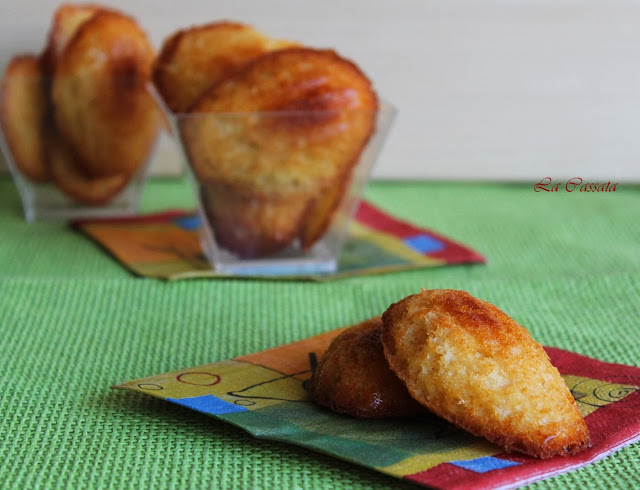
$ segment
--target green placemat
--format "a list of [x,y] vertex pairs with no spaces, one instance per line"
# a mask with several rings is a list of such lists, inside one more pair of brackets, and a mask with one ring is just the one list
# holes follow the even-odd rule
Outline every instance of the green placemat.
[[[416,486],[326,456],[276,443],[256,440],[239,430],[178,406],[107,389],[113,383],[254,352],[310,336],[375,315],[396,299],[425,287],[461,288],[496,304],[528,328],[539,342],[607,361],[638,366],[640,354],[640,193],[637,187],[620,186],[614,194],[535,194],[532,186],[440,183],[372,183],[366,198],[394,215],[440,232],[487,254],[487,266],[458,266],[353,278],[327,283],[300,283],[245,280],[163,282],[135,279],[83,237],[59,223],[24,223],[13,183],[0,179],[0,375],[3,379],[0,480],[15,488],[158,488],[412,488]],[[640,478],[640,445],[636,443],[590,466],[532,485],[536,488],[635,488]],[[184,181],[151,181],[144,194],[144,212],[192,206],[192,197]]]

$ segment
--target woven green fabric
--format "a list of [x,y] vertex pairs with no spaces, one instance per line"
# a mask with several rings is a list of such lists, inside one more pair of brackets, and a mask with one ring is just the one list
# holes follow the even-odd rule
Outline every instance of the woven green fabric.
[[[464,289],[499,306],[527,327],[538,341],[609,361],[640,366],[640,188],[625,184],[610,194],[534,193],[532,185],[373,182],[366,197],[384,210],[465,243],[489,257],[488,265],[445,267],[317,283],[246,280],[199,280],[171,282],[134,278],[93,243],[59,223],[24,223],[16,190],[8,179],[0,180],[0,372],[2,384],[0,435],[0,481],[14,488],[372,488],[418,488],[330,457],[282,444],[255,440],[240,430],[178,406],[108,388],[126,380],[229,358],[299,339],[380,313],[392,302],[423,287],[448,287]],[[531,488],[637,488],[640,480],[640,444],[636,443],[593,465],[535,484]],[[155,180],[148,185],[143,200],[143,211],[193,206],[193,198],[185,181]]]

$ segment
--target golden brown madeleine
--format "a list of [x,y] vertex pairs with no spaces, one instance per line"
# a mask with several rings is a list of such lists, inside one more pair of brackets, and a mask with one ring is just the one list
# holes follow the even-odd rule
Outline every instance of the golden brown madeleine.
[[309,199],[306,195],[292,196],[286,199],[276,197],[264,198],[244,195],[236,190],[211,182],[201,184],[202,203],[218,244],[241,257],[264,257],[278,252],[290,245],[294,239],[307,213]]
[[183,140],[194,171],[202,180],[215,180],[258,197],[285,196],[302,192],[312,196],[347,173],[373,132],[378,100],[368,79],[354,64],[331,51],[302,48],[292,48],[272,52],[259,57],[203,95],[190,110],[195,117],[182,121]]
[[152,47],[145,34],[132,18],[110,11],[100,11],[83,23],[66,46],[58,60],[52,90],[55,120],[59,132],[65,140],[81,169],[88,175],[94,177],[105,177],[123,174],[132,175],[145,163],[157,134],[160,119],[158,109],[146,88],[154,55]]
[[104,205],[124,189],[129,180],[129,176],[125,174],[117,174],[112,176],[95,178],[86,175],[77,164],[73,156],[66,146],[65,142],[56,134],[54,128],[49,128],[45,137],[45,149],[53,180],[61,192],[77,202],[92,206]]
[[508,451],[516,450],[540,458],[577,453],[590,445],[589,431],[571,394],[559,372],[551,363],[542,346],[533,340],[528,331],[492,304],[475,298],[466,292],[451,290],[423,290],[390,306],[383,316],[382,340],[386,357],[392,369],[406,384],[413,397],[436,414],[466,430],[501,446]]
[[184,113],[203,92],[234,72],[251,60],[267,52],[295,45],[290,41],[272,39],[248,25],[230,22],[219,22],[193,27],[178,31],[165,40],[153,68],[153,81],[168,107],[174,112]]
[[301,245],[304,250],[310,249],[327,231],[331,223],[335,213],[339,207],[348,189],[351,180],[350,176],[345,177],[341,176],[332,183],[317,192],[315,197],[312,201],[310,207],[300,231],[300,239]]
[[7,67],[0,85],[0,121],[7,144],[12,154],[15,165],[22,174],[32,181],[41,182],[49,180],[49,171],[45,162],[41,133],[47,109],[47,104],[40,62],[38,57],[30,55],[21,55],[13,58]]
[[316,402],[336,412],[363,418],[380,418],[413,416],[427,413],[426,409],[410,396],[402,381],[391,371],[384,356],[381,340],[382,322],[379,316],[355,325],[342,332],[334,339],[321,359],[309,383],[310,394]]
[[95,13],[106,8],[95,4],[84,3],[82,4],[65,4],[59,6],[54,13],[45,49],[42,56],[43,64],[43,69],[46,76],[52,76],[55,71],[58,59],[64,49],[70,40],[83,23],[90,19]]

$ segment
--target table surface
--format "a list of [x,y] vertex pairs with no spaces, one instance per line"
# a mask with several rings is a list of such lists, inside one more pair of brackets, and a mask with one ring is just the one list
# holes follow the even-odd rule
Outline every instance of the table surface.
[[[93,243],[59,222],[24,223],[17,191],[9,179],[0,179],[0,352],[1,406],[0,479],[18,488],[61,487],[344,488],[418,488],[412,485],[321,454],[279,443],[257,440],[236,428],[206,416],[152,398],[109,389],[110,384],[220,360],[290,342],[381,313],[391,303],[422,288],[461,288],[500,307],[530,330],[537,341],[611,362],[640,366],[640,187],[622,184],[613,193],[535,193],[531,185],[473,183],[372,182],[366,198],[392,214],[459,240],[485,254],[489,264],[425,269],[319,283],[249,280],[194,280],[167,282],[133,277]],[[590,466],[531,485],[535,488],[631,488],[640,482],[640,443],[636,443]],[[152,180],[144,190],[143,211],[193,207],[194,201],[187,182],[179,180]]]

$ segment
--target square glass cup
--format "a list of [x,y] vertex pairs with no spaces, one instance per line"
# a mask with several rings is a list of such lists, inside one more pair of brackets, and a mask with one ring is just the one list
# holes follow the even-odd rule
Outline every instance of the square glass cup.
[[3,137],[1,143],[3,154],[11,175],[20,195],[25,219],[28,222],[43,220],[58,220],[63,221],[84,218],[131,216],[138,212],[140,199],[146,178],[148,162],[129,180],[125,186],[106,203],[97,205],[84,204],[65,194],[52,182],[34,182],[23,175],[16,167],[11,153]]
[[[26,129],[28,119],[17,121],[14,130],[5,127],[10,121],[4,120],[0,127],[0,149],[21,199],[25,220],[29,222],[39,220],[67,220],[83,218],[129,216],[138,213],[140,199],[146,178],[161,132],[167,130],[162,111],[152,97],[150,102],[158,113],[158,131],[149,142],[142,157],[136,161],[136,169],[133,173],[116,177],[109,176],[102,179],[92,179],[86,180],[84,175],[78,180],[72,177],[55,179],[51,176],[35,180],[30,178],[19,163],[19,154],[14,154],[14,150],[23,153],[29,145],[41,148],[41,157],[43,168],[50,167],[51,148],[55,146],[57,156],[63,155],[67,162],[71,162],[70,154],[57,131],[54,122],[47,119],[44,99],[40,101],[33,101],[40,103],[40,119],[35,123],[36,107],[25,107],[24,112],[31,117],[30,130]],[[46,87],[53,85],[53,80],[29,76],[20,76],[13,81],[15,93],[26,92],[38,84],[46,94]],[[0,113],[16,116],[16,107],[7,107],[12,101],[2,97],[0,101]],[[98,142],[86,140],[92,148],[100,147],[108,156],[112,149]],[[143,94],[149,96],[145,86]],[[48,137],[49,147],[45,141]],[[65,146],[64,152],[59,150]],[[78,193],[85,197],[77,197]],[[15,84],[23,85],[18,88]],[[18,111],[23,112],[19,106]]]
[[301,276],[331,274],[337,270],[339,256],[354,215],[395,114],[395,108],[381,100],[376,111],[307,111],[173,114],[165,108],[173,133],[179,142],[198,203],[198,210],[202,225],[199,232],[203,251],[216,272],[236,276]]

